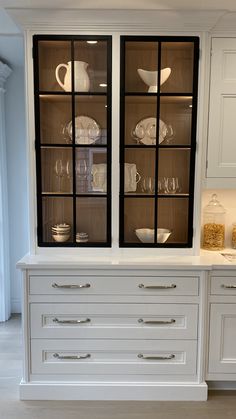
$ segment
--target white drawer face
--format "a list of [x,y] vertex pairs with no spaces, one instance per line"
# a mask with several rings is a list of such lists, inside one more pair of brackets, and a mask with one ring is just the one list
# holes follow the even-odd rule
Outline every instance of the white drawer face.
[[212,276],[211,279],[211,295],[236,295],[236,276],[221,276],[223,277],[217,276]]
[[34,304],[30,304],[31,328],[31,338],[54,338],[58,339],[71,338],[94,338],[105,339],[109,338],[130,339],[197,339],[198,305],[178,304],[88,304],[82,303],[60,304]]
[[31,339],[31,374],[83,374],[87,375],[96,374],[126,374],[128,375],[149,374],[153,375],[158,374],[196,374],[196,353],[197,345],[196,341],[187,340],[185,341],[144,341],[137,340],[133,341],[127,340],[90,340],[86,341],[82,340],[49,340]]
[[209,373],[217,373],[236,374],[236,304],[221,304],[211,304],[210,317],[210,331],[209,354]]
[[125,295],[146,295],[162,296],[187,295],[198,295],[198,287],[199,277],[158,277],[116,276],[112,277],[96,276],[68,276],[52,275],[50,276],[30,276],[30,295],[38,294],[45,295],[51,294],[56,295],[110,295],[114,294]]

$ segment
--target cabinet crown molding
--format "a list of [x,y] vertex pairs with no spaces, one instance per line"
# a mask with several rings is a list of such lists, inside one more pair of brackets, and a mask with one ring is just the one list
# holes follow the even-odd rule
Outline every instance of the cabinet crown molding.
[[0,90],[2,87],[2,90],[7,79],[11,73],[12,71],[8,65],[3,63],[4,62],[0,61]]
[[70,9],[58,9],[55,14],[55,9],[34,9],[6,8],[6,10],[12,18],[18,25],[25,30],[32,30],[35,32],[39,30],[55,31],[57,30],[61,32],[64,30],[73,31],[94,31],[111,32],[141,33],[139,32],[159,33],[165,31],[179,31],[183,32],[204,31],[211,31],[217,24],[221,17],[228,13],[224,10],[207,11],[197,10],[126,10],[118,9],[120,10]]

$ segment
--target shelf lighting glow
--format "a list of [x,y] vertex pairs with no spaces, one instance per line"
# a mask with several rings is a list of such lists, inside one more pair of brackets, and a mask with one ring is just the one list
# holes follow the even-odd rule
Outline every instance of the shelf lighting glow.
[[85,41],[89,44],[97,44],[98,41],[94,40],[90,40],[92,41]]
[[107,84],[105,83],[100,83],[99,86],[102,87],[107,87]]

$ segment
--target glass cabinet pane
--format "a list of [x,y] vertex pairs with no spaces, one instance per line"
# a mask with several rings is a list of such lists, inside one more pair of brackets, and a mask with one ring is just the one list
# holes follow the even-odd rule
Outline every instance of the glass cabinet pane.
[[170,92],[173,93],[177,92],[186,93],[192,93],[193,89],[193,74],[194,52],[194,42],[162,42],[161,49],[161,69],[170,68],[171,72],[168,78],[161,86],[161,92],[164,93]]
[[156,154],[155,150],[151,149],[143,149],[134,148],[130,149],[126,149],[125,152],[124,175],[124,190],[125,194],[155,194],[155,181],[156,159]]
[[81,198],[76,200],[76,213],[77,217],[76,228],[76,243],[103,243],[107,241],[107,198],[95,198]]
[[[107,42],[95,39],[90,39],[78,41],[75,41],[74,44],[75,84],[75,91],[105,92],[106,94],[108,81],[107,76]],[[82,68],[82,71],[87,73],[88,77],[88,82],[84,79],[83,83],[80,79],[80,74]]]
[[72,155],[72,150],[68,148],[50,148],[46,147],[41,149],[41,166],[42,174],[41,172],[42,186],[42,194],[48,194],[59,193],[68,194],[72,193],[73,187],[72,188],[73,182]]
[[163,128],[162,129],[162,145],[190,145],[192,138],[192,97],[184,96],[162,96],[160,99],[160,119],[161,119]]
[[[59,245],[73,242],[73,202],[72,198],[68,197],[42,197],[42,241],[46,243],[53,243]],[[56,229],[60,226],[58,230]]]
[[90,147],[82,148],[83,147],[76,149],[76,160],[75,164],[76,182],[76,193],[79,194],[95,193],[104,194],[107,192],[107,152],[105,148],[88,148]]
[[142,96],[127,96],[125,99],[125,144],[129,144],[133,145],[138,144],[143,145],[141,144],[151,145],[155,143],[156,137],[156,122],[157,102],[157,98],[152,96],[148,97]]
[[40,95],[39,102],[40,100],[40,142],[43,144],[71,144],[72,142],[71,122],[72,108],[72,96],[55,95]]
[[[39,83],[38,83],[40,91],[62,91],[67,90],[61,86],[66,86],[67,78],[70,76],[68,75],[66,79],[66,75],[68,72],[69,64],[67,64],[71,62],[71,42],[69,41],[58,40],[56,41],[47,39],[49,40],[40,40],[38,44],[38,63]],[[68,83],[68,87],[67,91],[71,91],[71,87]]]
[[196,117],[199,39],[195,37],[139,36],[121,36],[121,76],[120,107],[121,111],[120,136],[120,247],[191,247],[192,241],[194,170],[196,135]]
[[153,232],[149,230],[154,229],[154,223],[155,203],[154,199],[150,198],[145,199],[141,198],[125,198],[124,203],[124,241],[127,243],[153,243],[154,239]]
[[125,51],[125,90],[128,92],[146,92],[150,89],[157,85],[158,52],[158,42],[146,42],[138,41],[140,42],[130,41],[132,42],[127,41]]
[[158,190],[159,194],[188,194],[189,192],[190,161],[190,149],[159,149],[158,170]]
[[81,95],[75,97],[75,140],[76,144],[92,144],[107,144],[107,97],[98,95],[94,96],[85,96]]
[[178,199],[170,198],[166,199],[160,198],[158,202],[157,215],[158,223],[158,227],[160,234],[160,240],[165,240],[165,232],[161,238],[162,229],[169,230],[170,234],[165,243],[168,244],[181,244],[186,245],[188,242],[189,218],[189,200],[186,198],[176,198]]
[[35,103],[35,124],[37,188],[38,246],[110,246],[111,242],[111,59],[111,36],[53,35],[34,35],[33,40]]

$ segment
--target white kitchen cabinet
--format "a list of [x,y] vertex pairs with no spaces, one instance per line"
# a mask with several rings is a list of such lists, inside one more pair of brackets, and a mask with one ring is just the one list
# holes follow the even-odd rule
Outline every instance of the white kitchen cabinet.
[[236,152],[235,129],[236,99],[236,38],[212,38],[211,61],[210,88],[209,118],[208,139],[207,164],[207,178],[236,178]]
[[201,271],[180,269],[173,270],[144,268],[137,270],[134,265],[125,268],[110,266],[71,269],[67,267],[38,269],[37,265],[31,264],[24,271],[24,338],[25,360],[24,373],[20,388],[21,399],[98,399],[163,400],[205,400],[207,396],[207,387],[203,377],[202,339],[200,332],[203,326],[202,296],[205,288],[205,275]]
[[207,377],[209,380],[232,381],[236,379],[236,292],[236,271],[223,272],[219,271],[211,274],[209,313],[209,349],[208,372]]

